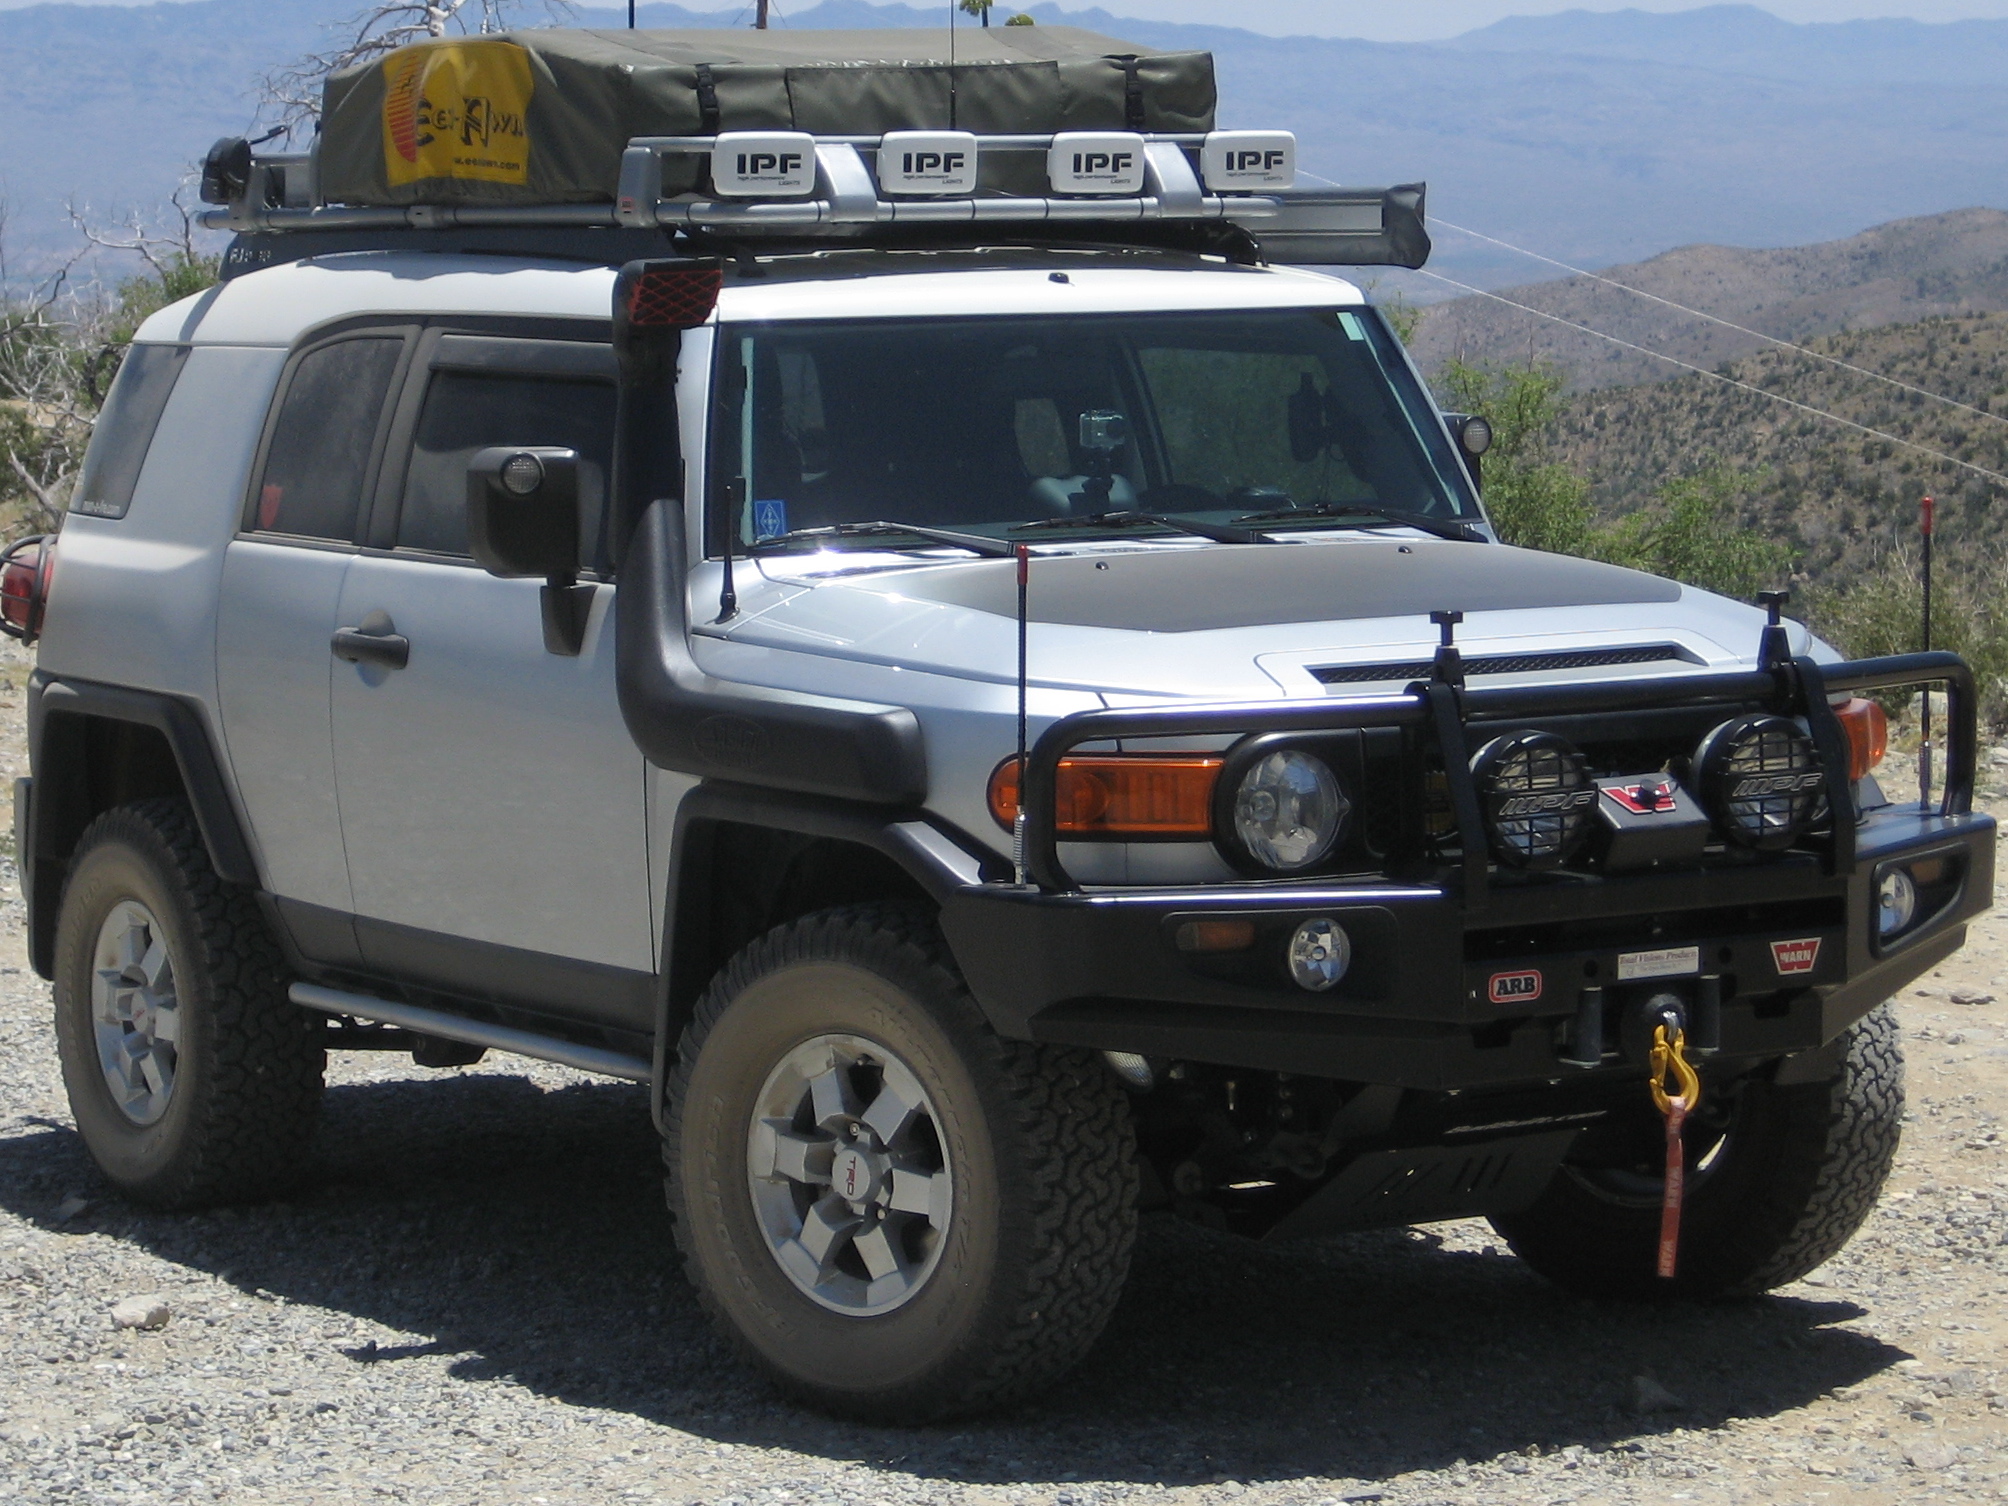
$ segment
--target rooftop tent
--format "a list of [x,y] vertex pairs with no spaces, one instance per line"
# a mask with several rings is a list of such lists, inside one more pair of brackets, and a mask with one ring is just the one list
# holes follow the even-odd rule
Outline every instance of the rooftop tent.
[[[826,135],[877,135],[893,129],[953,128],[984,133],[1044,134],[1065,130],[1204,132],[1213,129],[1216,98],[1211,54],[1155,51],[1067,26],[957,30],[950,62],[948,28],[870,31],[548,29],[430,40],[330,76],[325,87],[319,171],[325,201],[358,205],[592,203],[614,198],[623,148],[632,137],[710,135],[722,130],[791,129]],[[683,159],[687,181],[664,184],[669,193],[696,190],[697,163]],[[984,178],[1020,166],[1000,157]]]

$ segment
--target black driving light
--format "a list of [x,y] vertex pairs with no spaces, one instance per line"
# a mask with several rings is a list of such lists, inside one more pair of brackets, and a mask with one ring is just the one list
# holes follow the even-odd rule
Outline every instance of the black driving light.
[[1819,819],[1825,810],[1825,775],[1812,740],[1796,722],[1775,714],[1752,713],[1730,719],[1710,732],[1697,748],[1693,763],[1696,792],[1726,838],[1739,846],[1762,851],[1786,848]]
[[1582,754],[1570,742],[1552,733],[1528,730],[1505,735],[1488,743],[1473,757],[1471,767],[1492,849],[1503,862],[1515,867],[1530,869],[1554,867],[1566,861],[1591,832],[1598,792]]

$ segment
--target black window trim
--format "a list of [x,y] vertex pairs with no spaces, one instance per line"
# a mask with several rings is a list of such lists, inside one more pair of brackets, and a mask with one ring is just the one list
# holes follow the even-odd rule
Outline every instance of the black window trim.
[[[279,418],[301,364],[315,352],[352,340],[394,338],[403,342],[373,434],[370,454],[363,473],[362,490],[365,500],[372,496],[390,432],[390,420],[411,359],[419,322],[407,317],[393,321],[349,320],[331,328],[310,332],[291,351],[268,408],[240,512],[237,537],[267,543],[321,548],[354,553],[360,542],[358,527],[352,525],[350,539],[342,540],[256,528],[256,511]],[[358,508],[358,522],[369,514],[368,505]]]
[[[482,568],[469,557],[426,550],[396,543],[413,442],[434,371],[592,382],[611,381],[611,322],[585,319],[444,315],[428,317],[419,332],[416,348],[391,409],[392,419],[360,549],[372,557],[388,557],[473,569]],[[444,339],[466,336],[518,341],[529,347],[558,343],[596,345],[606,348],[608,364],[604,372],[568,369],[562,357],[545,367],[533,363],[477,366],[436,359]],[[579,575],[587,583],[604,579],[588,565]]]
[[[174,374],[167,391],[148,426],[138,465],[124,500],[115,510],[82,506],[84,473],[81,469],[69,500],[64,507],[64,514],[109,521],[119,521],[127,517],[166,409],[170,403],[194,346],[192,341],[135,341],[129,344],[113,377],[113,387],[134,352],[141,349],[165,349],[176,353]],[[111,389],[107,388],[107,407]],[[100,421],[104,413],[101,405]]]
[[[431,330],[464,335],[493,335],[549,341],[580,341],[611,345],[611,320],[584,316],[451,314],[416,311],[348,314],[305,331],[292,346],[264,418],[239,515],[238,538],[279,545],[354,553],[400,553],[412,557],[472,567],[472,560],[417,551],[396,551],[374,543],[383,513],[386,460],[401,453],[394,447],[401,439],[408,445],[410,430],[398,431],[408,394],[416,389],[420,401],[427,382],[411,378],[430,374],[415,358],[422,337]],[[373,441],[363,485],[365,501],[350,539],[344,541],[255,529],[256,507],[279,414],[300,362],[315,350],[350,338],[397,337],[404,343]],[[401,495],[404,468],[397,466],[398,495],[392,498],[388,517],[389,537],[395,539],[396,508]]]

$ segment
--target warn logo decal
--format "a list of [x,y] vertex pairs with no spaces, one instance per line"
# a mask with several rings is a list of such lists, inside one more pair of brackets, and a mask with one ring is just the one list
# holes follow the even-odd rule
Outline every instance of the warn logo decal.
[[1540,998],[1543,990],[1543,974],[1536,969],[1493,974],[1488,983],[1488,998],[1491,1003],[1501,1005],[1531,1002]]
[[1675,814],[1680,808],[1671,787],[1658,781],[1643,781],[1627,785],[1603,786],[1603,793],[1620,807],[1635,815]]
[[1776,941],[1770,944],[1775,969],[1779,975],[1805,974],[1814,971],[1823,939],[1816,937],[1786,941]]

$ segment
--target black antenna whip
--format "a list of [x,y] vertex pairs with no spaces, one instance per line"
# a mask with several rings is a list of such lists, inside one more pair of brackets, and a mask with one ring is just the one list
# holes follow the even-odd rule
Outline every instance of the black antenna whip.
[[[1921,503],[1922,559],[1922,651],[1930,652],[1932,644],[1932,585],[1935,500],[1927,495]],[[1919,763],[1920,807],[1930,807],[1933,778],[1933,761],[1931,691],[1928,685],[1923,693]]]
[[1020,886],[1027,884],[1026,839],[1027,817],[1025,804],[1028,775],[1028,596],[1030,549],[1023,543],[1016,545],[1017,623],[1017,742],[1018,800],[1013,825],[1013,857],[1016,883]]

